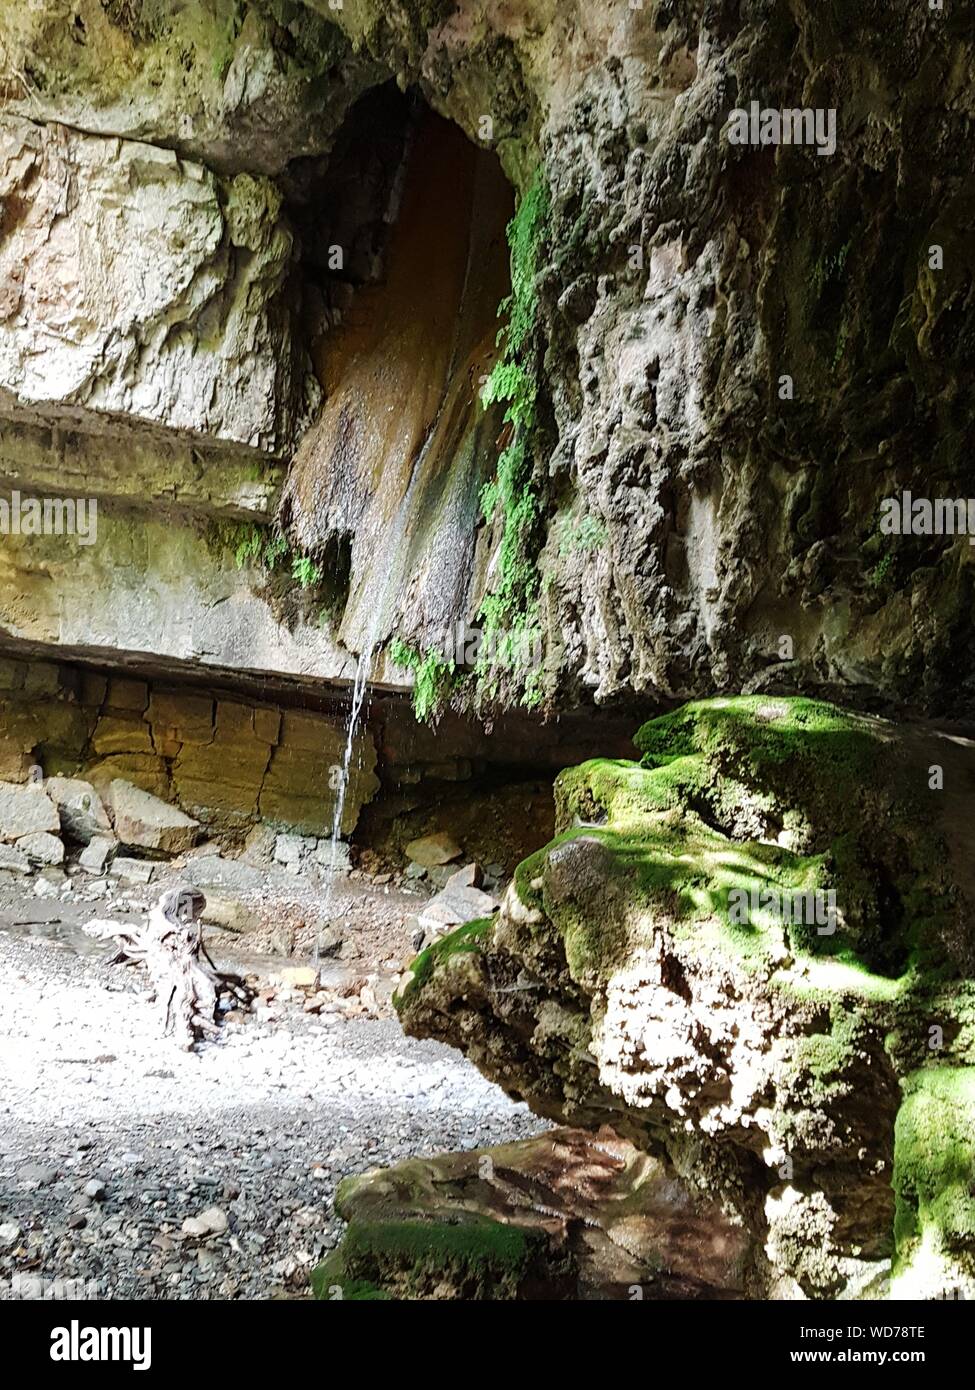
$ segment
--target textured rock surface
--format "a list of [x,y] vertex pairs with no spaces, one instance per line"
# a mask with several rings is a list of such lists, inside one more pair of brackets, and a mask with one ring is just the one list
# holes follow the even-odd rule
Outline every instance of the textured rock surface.
[[184,813],[123,779],[112,779],[106,789],[106,801],[111,813],[116,836],[123,847],[142,849],[169,855],[179,854],[192,847],[198,837],[200,824]]
[[95,838],[111,838],[112,827],[100,796],[94,787],[84,780],[62,777],[52,777],[45,780],[44,789],[57,808],[62,832],[65,837],[79,844],[87,845]]
[[0,127],[0,198],[19,215],[6,218],[0,243],[0,380],[13,407],[68,425],[95,414],[243,444],[271,453],[289,446],[318,401],[317,387],[290,336],[290,317],[280,296],[293,250],[293,238],[280,217],[281,197],[271,182],[243,174],[221,188],[211,172],[157,147],[105,139],[5,116]]
[[661,1164],[605,1128],[596,1135],[565,1129],[495,1148],[418,1159],[345,1181],[338,1190],[335,1207],[350,1224],[343,1246],[316,1271],[312,1281],[319,1298],[365,1298],[678,1299],[740,1298],[746,1290],[750,1271],[749,1237],[713,1204],[701,1200],[666,1172]]
[[[167,604],[98,633],[107,647],[139,649],[134,632],[186,660],[238,661],[344,679],[376,624],[431,645],[452,618],[469,622],[512,562],[510,542],[524,518],[526,620],[546,636],[545,691],[554,705],[747,689],[876,696],[940,712],[972,703],[970,674],[959,666],[956,634],[971,610],[972,552],[963,538],[882,536],[878,503],[901,490],[951,498],[967,492],[970,412],[963,390],[972,297],[965,250],[973,221],[964,151],[972,110],[970,39],[956,16],[905,0],[828,7],[777,0],[632,6],[626,0],[439,5],[402,0],[236,5],[220,0],[188,7],[8,2],[1,7],[7,198],[17,215],[4,221],[3,408],[59,421],[49,437],[28,420],[0,448],[5,475],[48,474],[62,457],[90,473],[90,444],[63,441],[59,426],[83,415],[87,428],[129,428],[173,451],[177,432],[290,458],[317,391],[303,364],[312,350],[329,399],[284,488],[225,491],[266,519],[279,500],[295,543],[310,549],[336,582],[325,637],[300,634],[256,574],[235,598],[248,639],[234,648],[199,563],[185,586],[199,640],[178,647]],[[377,385],[356,357],[368,298],[385,267],[376,209],[364,198],[361,225],[343,224],[335,152],[356,99],[394,78],[496,155],[518,193],[540,172],[547,216],[534,249],[529,364],[539,393],[529,472],[512,501],[516,522],[478,529],[477,491],[490,464],[482,421],[465,420],[474,395],[446,391],[438,425],[454,465],[412,464],[434,420],[423,373],[409,374],[410,328],[438,299],[433,291],[390,326],[390,374]],[[730,110],[750,103],[836,109],[837,150],[735,146],[727,140]],[[47,585],[31,552],[19,564],[35,574],[31,604],[0,588],[15,630],[47,643],[79,643],[66,569]],[[405,440],[395,467],[370,480],[370,448],[352,438],[365,381],[372,423],[399,419]],[[165,555],[150,525],[135,528],[130,570],[151,604]],[[318,229],[338,227],[352,267],[331,275]],[[455,344],[458,380],[487,367],[472,338]],[[460,249],[453,245],[413,277],[429,288]],[[436,377],[430,333],[422,334],[424,373]],[[412,680],[387,662],[376,671],[393,685]],[[301,313],[281,279],[298,273]],[[158,465],[139,470],[152,497]],[[193,456],[174,460],[182,488]],[[302,222],[301,258],[288,225]]]
[[27,834],[59,832],[60,826],[57,810],[42,787],[36,785],[20,786],[0,783],[0,838],[6,841],[14,841]]
[[[314,711],[284,710],[260,700],[176,687],[170,683],[117,675],[110,678],[75,667],[10,660],[0,663],[0,764],[22,783],[35,767],[51,774],[42,788],[11,786],[6,802],[0,794],[0,817],[8,808],[12,827],[59,831],[59,825],[73,841],[111,830],[98,808],[116,778],[176,808],[174,814],[219,832],[236,830],[261,820],[317,836],[331,831],[336,791],[336,772],[344,754],[346,736],[340,720]],[[362,807],[378,790],[376,745],[369,731],[360,731],[355,741],[343,818],[343,834],[355,829]],[[92,793],[95,800],[86,811],[83,800]]]
[[[544,1116],[590,1127],[608,1123],[644,1150],[664,1155],[678,1175],[735,1211],[764,1245],[762,1283],[770,1296],[937,1295],[975,1288],[975,1206],[965,1183],[975,1148],[972,891],[968,826],[975,779],[973,747],[807,702],[753,699],[691,705],[640,730],[643,764],[598,761],[564,773],[556,785],[562,834],[520,868],[497,920],[464,926],[417,957],[398,1004],[407,1032],[453,1042],[489,1076]],[[784,907],[797,894],[836,893],[834,926]],[[739,892],[760,895],[743,921],[733,912]],[[941,765],[945,790],[931,790],[932,769]]]

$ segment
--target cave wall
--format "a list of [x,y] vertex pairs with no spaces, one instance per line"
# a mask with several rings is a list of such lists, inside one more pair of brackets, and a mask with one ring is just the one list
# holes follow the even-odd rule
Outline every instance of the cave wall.
[[[365,550],[404,497],[401,466],[335,494],[335,470],[303,468],[312,456],[331,458],[327,372],[323,412],[316,327],[308,324],[307,229],[294,185],[325,173],[344,124],[358,99],[393,78],[495,155],[518,193],[542,170],[548,211],[534,287],[540,401],[529,490],[542,520],[533,538],[533,613],[544,638],[547,707],[677,698],[719,690],[817,690],[855,702],[958,712],[972,704],[965,634],[971,618],[972,551],[964,538],[882,536],[878,504],[890,494],[960,497],[970,490],[971,188],[966,152],[972,116],[971,45],[962,14],[902,1],[810,5],[803,0],[607,1],[606,5],[349,0],[342,6],[213,0],[197,6],[45,0],[0,6],[4,104],[1,453],[8,482],[24,472],[23,451],[84,453],[93,437],[120,477],[131,452],[185,457],[206,480],[223,467],[282,470],[262,496],[232,512],[265,523],[284,500],[292,542],[339,571],[340,593],[319,606],[317,638],[255,566],[238,581],[268,613],[261,663],[347,680],[376,605],[422,649],[448,612],[467,619],[503,569],[503,525],[482,526],[472,503],[482,474],[454,430],[435,475],[460,503],[437,514],[426,488],[415,489],[395,565],[395,593],[354,582],[328,547],[338,531]],[[749,104],[836,109],[837,148],[734,146],[728,139],[729,112]],[[377,678],[402,687],[411,678],[381,658]],[[135,647],[122,619],[106,635],[106,646]],[[423,536],[428,516],[440,515],[450,538]],[[346,278],[354,304],[375,287]],[[929,268],[932,245],[943,248],[942,269]],[[392,374],[389,410],[402,405]]]
[[[248,699],[233,691],[195,688],[163,679],[145,679],[132,672],[106,672],[75,666],[7,657],[0,660],[0,782],[26,782],[38,767],[45,776],[82,776],[100,789],[118,777],[178,806],[217,834],[237,831],[259,822],[307,835],[330,833],[347,736],[340,716],[316,710],[283,707],[277,701]],[[378,790],[376,745],[368,731],[360,731],[353,744],[342,830],[346,836],[355,828],[362,807]]]

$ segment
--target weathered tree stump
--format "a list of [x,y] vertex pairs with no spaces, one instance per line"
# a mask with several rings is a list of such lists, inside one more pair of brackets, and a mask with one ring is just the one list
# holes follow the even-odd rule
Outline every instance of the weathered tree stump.
[[144,966],[152,982],[154,997],[162,1017],[162,1031],[188,1048],[201,1039],[215,1037],[219,1031],[218,1006],[225,996],[246,1007],[253,994],[240,976],[218,970],[204,947],[200,915],[205,905],[204,895],[195,888],[183,887],[164,891],[142,928],[99,919],[87,925],[88,934],[104,939],[116,938],[120,947],[110,963]]

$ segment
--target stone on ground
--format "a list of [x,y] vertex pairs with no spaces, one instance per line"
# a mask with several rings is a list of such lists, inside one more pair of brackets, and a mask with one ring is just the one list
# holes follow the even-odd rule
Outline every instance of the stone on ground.
[[406,854],[409,860],[426,868],[448,864],[459,858],[463,852],[450,835],[445,832],[439,832],[416,839],[406,845]]
[[59,815],[61,832],[69,842],[86,845],[96,836],[111,838],[113,829],[100,795],[91,783],[80,779],[56,776],[46,779],[45,790],[55,805]]
[[18,840],[16,848],[26,854],[31,862],[40,865],[59,865],[64,861],[65,853],[63,842],[55,835],[45,832],[36,832],[22,837]]
[[190,849],[199,835],[199,823],[181,811],[124,779],[114,779],[107,788],[106,798],[114,823],[115,835],[125,848],[137,848],[167,855],[176,855]]
[[81,853],[78,860],[79,865],[88,872],[94,874],[102,873],[114,853],[117,843],[114,836],[109,837],[99,835],[93,837]]
[[60,833],[60,821],[56,807],[41,786],[37,784],[18,785],[9,783],[0,783],[0,839],[11,843],[26,835],[36,833]]
[[663,1164],[605,1128],[596,1134],[563,1128],[508,1145],[405,1161],[393,1168],[347,1179],[339,1186],[335,1208],[350,1225],[341,1246],[313,1273],[313,1288],[319,1298],[631,1300],[636,1286],[645,1300],[742,1298],[752,1280],[753,1239],[711,1202],[671,1176]]
[[498,908],[497,899],[479,889],[460,885],[453,886],[449,885],[430,900],[417,915],[417,924],[428,932],[434,932],[489,916]]

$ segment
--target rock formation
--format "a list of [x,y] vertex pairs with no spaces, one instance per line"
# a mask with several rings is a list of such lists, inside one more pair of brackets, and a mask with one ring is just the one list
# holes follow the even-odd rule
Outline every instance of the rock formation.
[[[885,535],[879,505],[904,491],[952,499],[964,494],[971,415],[962,386],[971,290],[966,247],[971,220],[964,133],[971,118],[970,41],[958,16],[921,5],[747,3],[422,3],[416,0],[180,5],[10,0],[0,8],[3,77],[0,388],[7,486],[83,493],[101,502],[97,548],[9,539],[0,602],[9,636],[53,646],[135,652],[224,668],[347,680],[364,645],[397,637],[423,659],[457,624],[539,633],[545,670],[483,683],[476,698],[547,700],[550,706],[755,689],[901,701],[938,713],[970,704],[970,677],[957,661],[958,632],[971,605],[970,549],[953,535]],[[735,144],[732,112],[752,105],[833,113],[836,146]],[[506,215],[499,165],[516,199],[508,376],[491,377],[498,227]],[[513,443],[476,412],[485,377],[501,410],[520,416]],[[428,203],[453,209],[410,261]],[[417,675],[385,654],[374,675],[401,688]],[[436,325],[438,304],[463,325],[452,347]],[[278,512],[293,551],[279,548],[268,525]],[[468,136],[466,167],[444,121]],[[402,427],[395,438],[376,425],[391,412]],[[370,398],[368,420],[342,402]],[[113,598],[93,611],[92,590]]]
[[[479,798],[559,767],[556,838],[523,863],[496,919],[465,924],[421,953],[399,1001],[409,1031],[454,1043],[504,1088],[570,1131],[496,1161],[545,1194],[560,1160],[632,1188],[635,1222],[629,1245],[601,1205],[586,1246],[573,1190],[547,1226],[456,1156],[349,1191],[352,1231],[337,1283],[412,1295],[616,1296],[629,1278],[649,1296],[850,1297],[975,1292],[972,1007],[971,751],[964,728],[923,722],[972,716],[971,390],[973,41],[962,10],[905,0],[247,0],[0,0],[0,869],[22,875],[61,863],[64,836],[101,870],[121,840],[163,853],[207,835],[301,836],[295,864],[332,831],[382,827],[397,848],[481,819]],[[536,788],[516,809],[505,864],[550,836]],[[730,1264],[680,1242],[684,1211],[727,1237]],[[380,696],[349,732],[348,690]],[[640,725],[638,763],[621,756],[620,731]]]
[[636,738],[642,761],[595,761],[567,771],[555,783],[560,834],[520,867],[497,919],[466,925],[419,955],[400,993],[399,1008],[407,1032],[460,1046],[485,1074],[547,1118],[593,1130],[603,1125],[655,1156],[753,1236],[749,1285],[768,1297],[970,1296],[975,1285],[975,1060],[970,812],[975,785],[974,746],[812,702],[752,697],[692,704],[643,726]]

